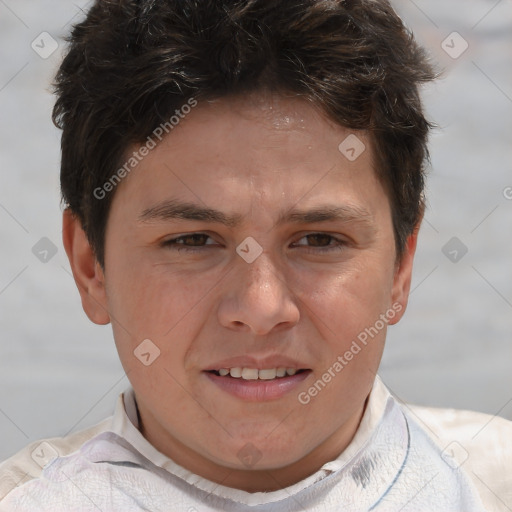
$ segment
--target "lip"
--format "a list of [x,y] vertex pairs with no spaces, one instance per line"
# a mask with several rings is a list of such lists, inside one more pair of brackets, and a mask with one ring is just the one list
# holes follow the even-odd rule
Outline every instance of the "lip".
[[208,372],[214,370],[218,370],[222,368],[228,368],[226,369],[241,367],[241,368],[266,369],[283,367],[307,370],[309,369],[308,365],[306,364],[284,356],[276,355],[259,358],[248,356],[243,356],[235,357],[219,361],[206,368],[204,371]]
[[223,377],[207,371],[203,372],[211,382],[222,390],[232,395],[245,401],[261,402],[279,399],[299,386],[312,372],[308,369],[292,376],[283,377],[272,380],[246,380],[241,378]]

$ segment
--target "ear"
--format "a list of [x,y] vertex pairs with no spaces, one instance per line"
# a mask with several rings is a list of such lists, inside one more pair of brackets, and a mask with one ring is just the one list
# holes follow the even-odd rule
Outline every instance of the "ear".
[[[405,312],[407,305],[409,296],[412,277],[413,262],[416,249],[419,230],[423,216],[423,213],[412,233],[407,239],[406,245],[401,259],[397,264],[393,283],[392,294],[392,305],[397,305],[393,307],[397,313],[393,319],[389,321],[390,326],[396,324],[402,317]],[[398,303],[402,307],[398,308]]]
[[63,213],[63,244],[68,257],[74,278],[80,294],[83,308],[89,319],[96,324],[103,325],[110,323],[110,318],[108,313],[103,270],[97,261],[80,221],[68,208]]

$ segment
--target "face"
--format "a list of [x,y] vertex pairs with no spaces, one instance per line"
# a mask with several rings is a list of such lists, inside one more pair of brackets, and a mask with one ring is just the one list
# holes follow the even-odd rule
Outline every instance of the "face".
[[[306,101],[261,94],[243,98],[228,98],[198,105],[136,167],[117,187],[107,224],[104,273],[97,264],[92,266],[80,286],[86,313],[97,323],[111,322],[119,356],[136,395],[144,437],[179,464],[211,480],[250,491],[286,486],[307,476],[343,451],[356,431],[381,358],[387,326],[398,321],[406,307],[415,239],[411,237],[401,264],[397,264],[389,199],[374,172],[371,141],[365,133],[351,131],[334,124]],[[90,255],[75,225],[74,235],[64,237],[77,280]]]

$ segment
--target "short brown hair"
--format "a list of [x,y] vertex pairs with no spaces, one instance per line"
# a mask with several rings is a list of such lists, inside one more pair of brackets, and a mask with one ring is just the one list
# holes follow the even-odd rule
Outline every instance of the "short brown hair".
[[424,166],[428,157],[427,138],[431,124],[425,119],[419,95],[419,85],[434,78],[434,73],[422,48],[418,46],[387,0],[179,0],[96,0],[83,21],[75,26],[68,40],[69,48],[56,77],[57,99],[53,114],[54,123],[62,129],[61,189],[64,202],[80,220],[100,264],[104,265],[104,235],[114,190],[99,200],[93,192],[104,184],[120,166],[130,145],[142,142],[188,100],[216,98],[263,89],[300,96],[317,105],[335,122],[350,129],[369,130],[374,145],[378,175],[389,195],[398,257],[402,254],[407,239],[420,219],[423,208]]

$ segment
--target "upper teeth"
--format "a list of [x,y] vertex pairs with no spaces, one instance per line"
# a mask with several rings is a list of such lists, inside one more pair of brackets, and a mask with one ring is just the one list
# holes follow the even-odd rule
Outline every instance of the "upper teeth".
[[255,380],[259,379],[264,380],[270,380],[279,377],[284,377],[286,374],[290,376],[294,375],[298,370],[294,368],[278,367],[280,368],[263,369],[259,370],[254,368],[236,367],[231,369],[224,368],[217,370],[221,376],[229,375],[235,378],[241,378],[247,380]]

